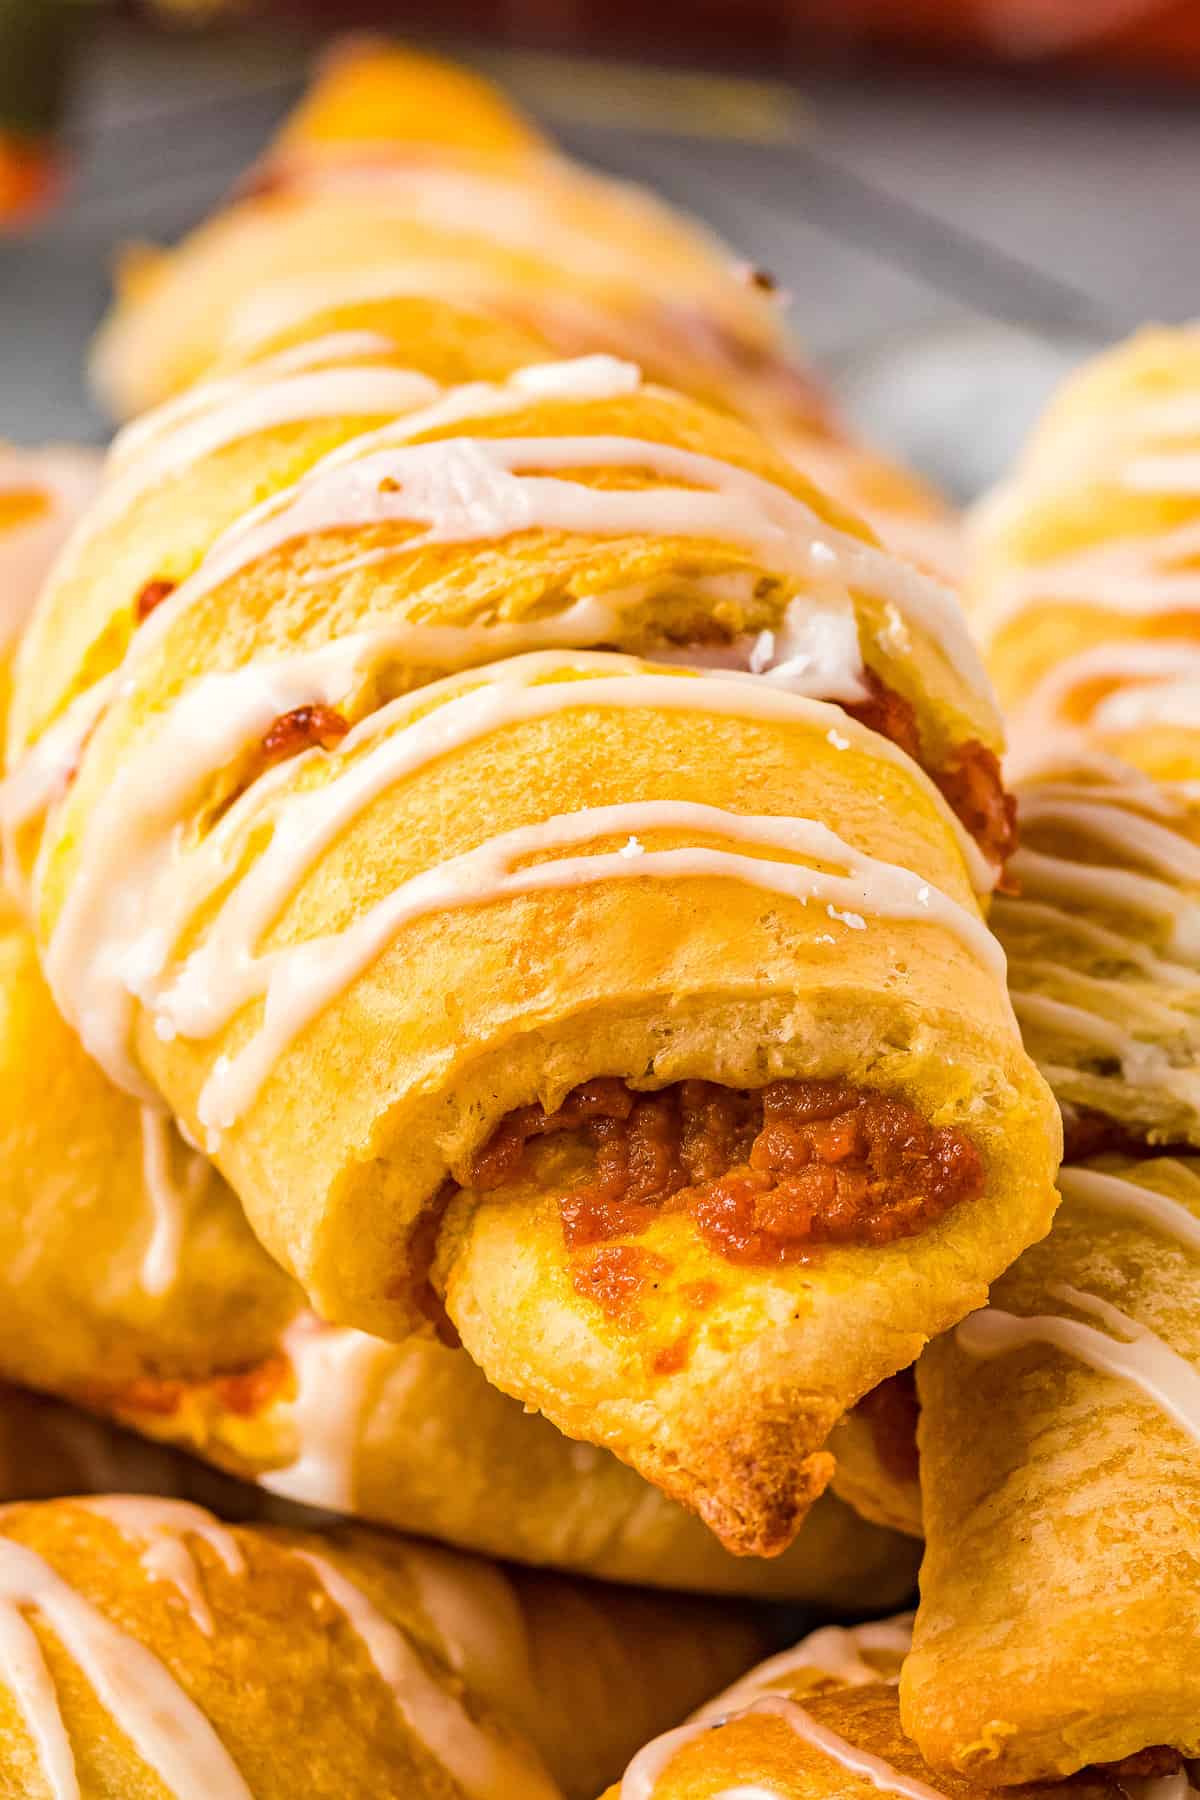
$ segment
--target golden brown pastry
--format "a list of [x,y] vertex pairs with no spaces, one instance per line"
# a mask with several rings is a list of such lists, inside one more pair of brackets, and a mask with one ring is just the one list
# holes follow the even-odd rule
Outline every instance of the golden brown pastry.
[[125,1495],[7,1507],[0,1514],[0,1787],[31,1800],[155,1800],[164,1793],[215,1800],[264,1800],[297,1794],[340,1800],[557,1800],[590,1794],[622,1762],[651,1718],[666,1722],[749,1661],[763,1643],[754,1626],[698,1602],[664,1603],[542,1575],[501,1572],[495,1565],[363,1532],[314,1533],[221,1524],[210,1512],[184,1502]]
[[[59,1004],[113,1078],[167,1101],[217,1157],[266,1244],[331,1321],[398,1338],[442,1305],[488,1377],[568,1432],[614,1449],[745,1551],[780,1550],[831,1472],[820,1446],[843,1411],[981,1298],[987,1281],[1049,1222],[1057,1144],[1049,1097],[1023,1054],[978,903],[1009,843],[989,699],[950,596],[881,552],[736,422],[653,387],[612,358],[519,367],[504,381],[426,392],[423,408],[367,430],[344,409],[367,376],[369,410],[392,378],[430,387],[475,338],[500,357],[487,326],[411,301],[398,337],[345,364],[328,338],[308,348],[322,400],[257,367],[140,428],[25,638],[15,700],[8,822],[25,872],[34,864],[44,961]],[[671,665],[534,647],[582,642],[652,648]],[[436,666],[488,664],[412,691]]]
[[980,510],[971,537],[967,589],[969,603],[1003,700],[1012,710],[1015,742],[1041,755],[1050,740],[1082,740],[1094,755],[1122,757],[1162,780],[1200,779],[1200,394],[1200,330],[1189,327],[1148,329],[1082,368],[1053,401],[1014,475]]
[[[703,1526],[602,1450],[573,1443],[492,1387],[464,1353],[423,1337],[398,1345],[315,1322],[296,1287],[253,1239],[234,1195],[204,1159],[186,1148],[164,1117],[116,1090],[84,1053],[52,1005],[27,930],[13,918],[0,937],[0,1377],[67,1394],[164,1443],[193,1450],[283,1496],[524,1561],[564,1566],[620,1580],[713,1591],[758,1592],[830,1608],[905,1597],[916,1574],[909,1547],[868,1526],[831,1497],[817,1504],[792,1550],[771,1564],[730,1558]],[[0,1404],[0,1490],[13,1499],[129,1485],[166,1491],[166,1453],[148,1445],[109,1454],[111,1429],[14,1391]],[[229,1499],[208,1472],[186,1463],[186,1496]],[[69,1154],[64,1154],[63,1120],[70,1120]]]
[[[818,1502],[797,1545],[773,1565],[731,1559],[690,1515],[652,1493],[604,1452],[573,1445],[491,1388],[465,1355],[426,1339],[399,1346],[314,1324],[288,1280],[252,1242],[233,1195],[157,1114],[120,1097],[86,1058],[54,1011],[25,932],[13,916],[0,930],[0,1070],[7,1183],[0,1185],[0,1370],[119,1414],[145,1434],[182,1444],[315,1503],[500,1554],[682,1588],[756,1590],[833,1608],[905,1595],[912,1579],[912,1558],[892,1537],[866,1529],[832,1498]],[[14,1500],[126,1486],[230,1503],[234,1489],[200,1466],[143,1444],[51,1399],[12,1389],[0,1405],[0,1489]],[[30,452],[13,448],[0,454],[0,573],[11,631],[18,632],[54,556],[99,482],[99,455],[74,448]],[[876,1394],[837,1430],[835,1483],[871,1518],[891,1520],[904,1474],[887,1448],[897,1437]],[[61,1120],[72,1120],[70,1157],[62,1156]]]
[[1063,1107],[1069,1152],[1077,1156],[1120,1143],[1200,1143],[1200,793],[1186,782],[1160,783],[1110,757],[1101,763],[1067,745],[1056,755],[1048,751],[1018,788],[1021,847],[1008,866],[1013,892],[996,897],[991,919],[1008,956],[1010,992],[1028,1047]]
[[1112,1157],[1062,1171],[1063,1204],[1051,1233],[994,1285],[990,1304],[930,1347],[919,1364],[921,1468],[927,1541],[913,1651],[902,1676],[903,1721],[933,1768],[960,1770],[986,1786],[1058,1779],[1091,1763],[1141,1758],[1141,1772],[1169,1774],[1200,1749],[1200,1631],[1193,1597],[1200,1519],[1200,1327],[1196,1276],[1200,1250],[1200,1160],[1162,1156],[1135,1163]]
[[820,482],[869,517],[892,547],[942,570],[957,566],[956,535],[945,508],[921,482],[847,439],[810,374],[799,365],[782,328],[780,298],[768,274],[748,268],[697,225],[632,185],[604,179],[563,159],[497,92],[468,71],[413,53],[357,40],[327,59],[314,88],[234,203],[170,255],[140,247],[121,264],[119,303],[99,339],[92,367],[98,385],[115,412],[125,417],[184,388],[228,353],[262,346],[333,307],[424,291],[478,306],[531,330],[563,355],[607,350],[636,360],[649,375],[753,420]]
[[[645,1746],[603,1800],[871,1800],[881,1792],[908,1800],[978,1800],[989,1791],[960,1773],[930,1770],[901,1728],[895,1683],[910,1634],[910,1615],[863,1626],[819,1629],[790,1651],[770,1659],[698,1711],[693,1720]],[[1066,1784],[1038,1783],[1021,1790],[1033,1800],[1140,1800],[1151,1795],[1184,1800],[1194,1791],[1178,1767],[1163,1780],[1146,1779],[1147,1768],[1091,1768]]]
[[[81,1399],[168,1443],[178,1443],[308,1502],[524,1560],[588,1569],[605,1577],[689,1588],[759,1591],[829,1607],[852,1606],[865,1595],[904,1596],[914,1575],[913,1558],[892,1537],[869,1529],[831,1498],[820,1502],[795,1548],[773,1565],[733,1560],[695,1519],[647,1487],[605,1452],[573,1444],[493,1389],[463,1353],[424,1339],[399,1346],[315,1323],[293,1284],[257,1246],[229,1189],[159,1113],[119,1094],[86,1056],[52,1007],[28,933],[11,911],[0,925],[0,1135],[6,1179],[0,1183],[0,1374]],[[0,1404],[0,1492],[14,1500],[131,1486],[229,1505],[236,1490],[210,1471],[46,1397],[8,1388]],[[0,580],[13,632],[20,628],[50,563],[98,482],[99,457],[76,449],[32,452],[13,449],[0,455]],[[64,1155],[63,1120],[71,1120],[70,1155]],[[245,1490],[237,1504],[252,1512],[255,1491]]]

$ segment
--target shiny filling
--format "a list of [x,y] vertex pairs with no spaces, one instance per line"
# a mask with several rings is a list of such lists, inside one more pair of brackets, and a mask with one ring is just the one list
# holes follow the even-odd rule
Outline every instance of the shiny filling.
[[662,1213],[686,1213],[707,1244],[733,1263],[766,1265],[804,1262],[819,1245],[881,1245],[916,1234],[984,1189],[984,1166],[973,1141],[956,1127],[932,1127],[912,1105],[876,1090],[825,1080],[781,1080],[749,1092],[702,1081],[683,1081],[653,1093],[636,1093],[614,1077],[582,1083],[553,1114],[533,1105],[510,1113],[469,1166],[469,1186],[485,1191],[521,1177],[533,1141],[566,1133],[584,1153],[585,1170],[558,1198],[565,1243],[572,1252],[640,1232]]
[[[956,816],[990,862],[1001,868],[1017,847],[1016,800],[1005,790],[1000,765],[994,753],[975,739],[957,747],[947,763],[935,769],[925,763],[915,713],[910,703],[867,670],[864,678],[871,690],[870,698],[843,709],[866,727],[889,739],[927,771]],[[277,760],[318,744],[327,749],[334,748],[350,727],[342,715],[325,706],[310,704],[280,717],[267,733],[262,746],[268,760]],[[727,641],[713,622],[701,619],[689,624],[683,641],[690,645],[713,648]]]
[[1015,796],[1005,790],[1000,763],[994,752],[975,739],[957,746],[949,760],[939,768],[931,767],[924,757],[915,711],[911,704],[868,669],[863,673],[870,697],[843,709],[863,725],[889,739],[928,772],[952,810],[988,859],[1000,868],[1017,847],[1017,805]]

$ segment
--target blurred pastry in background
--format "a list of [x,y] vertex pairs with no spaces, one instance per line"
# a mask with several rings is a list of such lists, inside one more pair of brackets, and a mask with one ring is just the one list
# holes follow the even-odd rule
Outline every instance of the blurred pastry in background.
[[607,350],[636,361],[648,376],[751,419],[818,482],[870,519],[890,546],[942,572],[956,569],[957,530],[945,505],[917,479],[851,440],[783,331],[781,298],[768,271],[749,269],[706,231],[642,189],[591,173],[564,158],[498,91],[465,68],[358,38],[327,54],[313,89],[232,204],[170,254],[142,245],[127,251],[118,269],[119,302],[97,340],[92,365],[94,383],[118,417],[142,410],[196,380],[228,349],[244,352],[331,305],[421,291],[485,307],[535,332],[562,355]]
[[977,510],[968,539],[967,599],[1000,693],[1011,709],[1010,773],[1019,780],[1022,847],[1010,864],[1014,893],[998,900],[993,918],[1010,959],[1010,984],[1028,1044],[1065,1108],[1071,1156],[1102,1148],[1198,1141],[1200,1114],[1200,937],[1196,891],[1200,878],[1200,506],[1200,332],[1151,328],[1080,370],[1053,401],[1012,477]]
[[979,506],[972,522],[966,583],[967,604],[1010,719],[1014,744],[1037,755],[1071,741],[1123,758],[1162,780],[1200,780],[1200,329],[1150,327],[1080,369],[1053,400],[1012,477]]

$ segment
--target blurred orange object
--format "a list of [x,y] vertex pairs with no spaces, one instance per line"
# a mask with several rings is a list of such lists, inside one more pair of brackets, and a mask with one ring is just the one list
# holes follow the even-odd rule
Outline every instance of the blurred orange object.
[[63,185],[63,159],[51,141],[0,129],[0,231],[24,227],[56,199]]
[[88,26],[100,10],[101,0],[0,0],[0,232],[20,229],[47,208],[61,193],[67,164],[60,141],[73,71]]

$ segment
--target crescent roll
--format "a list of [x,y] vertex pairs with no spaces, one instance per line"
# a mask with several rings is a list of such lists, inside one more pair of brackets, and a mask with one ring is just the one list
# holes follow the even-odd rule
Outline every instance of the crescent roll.
[[988,1787],[1065,1777],[1088,1764],[1142,1758],[1145,1773],[1166,1772],[1200,1750],[1200,1628],[1193,1599],[1200,1520],[1200,1312],[1196,1306],[1200,1226],[1200,1159],[1181,1154],[1136,1162],[1107,1157],[1062,1171],[1063,1204],[1052,1231],[994,1285],[990,1305],[929,1347],[918,1366],[921,1465],[927,1540],[913,1650],[901,1686],[904,1725],[933,1767],[960,1770]]
[[1013,477],[980,508],[971,533],[967,598],[1019,745],[1027,740],[1036,754],[1052,739],[1082,738],[1095,754],[1121,757],[1165,781],[1200,778],[1200,573],[1200,329],[1150,328],[1082,368],[1054,399]]
[[[523,1561],[563,1566],[619,1580],[712,1591],[759,1592],[826,1608],[902,1599],[916,1576],[913,1555],[891,1533],[875,1530],[830,1496],[821,1499],[789,1553],[772,1563],[730,1558],[703,1526],[602,1450],[575,1444],[492,1387],[464,1353],[423,1337],[396,1344],[316,1322],[297,1288],[253,1238],[234,1195],[205,1159],[188,1150],[164,1116],[119,1092],[87,1057],[52,1005],[27,930],[13,918],[0,936],[0,1377],[64,1394],[164,1444],[187,1448],[279,1495]],[[110,1453],[111,1428],[10,1389],[0,1402],[0,1492],[15,1498],[126,1485],[165,1490],[167,1454],[149,1443]],[[221,1492],[203,1469],[183,1489],[192,1498]],[[71,1120],[70,1156],[63,1155],[62,1120]]]
[[663,1603],[545,1575],[506,1573],[485,1562],[362,1532],[322,1533],[226,1525],[189,1502],[120,1495],[6,1507],[0,1515],[0,1786],[23,1797],[80,1795],[82,1800],[153,1800],[164,1792],[216,1800],[267,1800],[299,1793],[337,1800],[391,1794],[417,1800],[584,1800],[622,1764],[651,1715],[664,1724],[762,1652],[762,1636],[751,1624],[699,1602]]
[[326,60],[316,84],[233,204],[169,255],[140,247],[121,267],[118,304],[97,342],[92,374],[116,414],[127,417],[189,385],[227,355],[261,347],[330,308],[422,291],[483,308],[531,331],[563,356],[604,350],[634,359],[653,377],[753,420],[812,475],[873,521],[888,544],[936,568],[951,569],[957,560],[956,535],[943,504],[917,479],[848,440],[809,373],[798,364],[782,326],[779,296],[769,275],[749,269],[698,225],[630,184],[605,179],[565,160],[493,89],[469,71],[420,55],[356,39]]
[[[1020,1046],[996,951],[977,909],[1008,843],[987,689],[949,595],[881,552],[736,422],[644,384],[629,366],[594,357],[453,390],[358,436],[324,393],[334,426],[279,425],[270,381],[192,397],[210,454],[197,454],[197,413],[148,422],[43,599],[19,659],[7,814],[57,1001],[109,1074],[140,1094],[160,1094],[218,1160],[267,1246],[330,1321],[396,1339],[444,1309],[488,1378],[566,1430],[617,1451],[742,1550],[781,1549],[831,1470],[818,1448],[843,1412],[981,1298],[986,1282],[1050,1222],[1057,1130],[1050,1098]],[[655,648],[669,663],[530,647],[579,640]],[[164,541],[173,498],[187,518],[188,555],[164,571]],[[486,666],[419,687],[437,662]],[[431,318],[435,353],[465,327]]]
[[[688,1723],[645,1745],[603,1800],[871,1800],[881,1792],[908,1800],[976,1800],[989,1791],[961,1773],[931,1770],[901,1728],[896,1683],[910,1637],[911,1614],[852,1628],[827,1627],[813,1633],[790,1651],[773,1657],[700,1709]],[[1168,1793],[1167,1780],[1156,1786],[1142,1774],[1110,1768],[1091,1768],[1068,1784],[1035,1783],[1022,1790],[1033,1799],[1134,1800],[1148,1792]],[[1167,1773],[1171,1791],[1182,1799],[1193,1791],[1176,1761],[1176,1773]]]
[[[7,1178],[0,1188],[0,1372],[102,1407],[149,1437],[183,1445],[286,1494],[497,1554],[678,1588],[762,1592],[828,1608],[903,1598],[916,1572],[911,1554],[888,1533],[873,1531],[833,1498],[822,1498],[790,1552],[772,1564],[730,1558],[699,1523],[603,1452],[574,1445],[491,1387],[465,1354],[424,1339],[399,1346],[315,1322],[294,1286],[256,1244],[229,1189],[157,1113],[119,1094],[87,1058],[52,1006],[28,934],[12,915],[0,922],[0,1132]],[[12,1500],[129,1487],[230,1503],[231,1489],[205,1468],[45,1397],[7,1388],[0,1399],[0,1493]],[[0,453],[0,578],[9,632],[17,634],[55,553],[98,484],[100,457],[78,449],[13,450]],[[847,1417],[847,1467],[854,1498],[872,1517],[890,1517],[893,1476],[872,1461],[878,1408],[870,1395],[872,1427]],[[62,1155],[61,1120],[72,1120],[70,1157]]]
[[1008,956],[1010,992],[1028,1047],[1063,1107],[1069,1152],[1080,1156],[1123,1142],[1200,1144],[1200,794],[1186,782],[1160,783],[1111,758],[1101,763],[1067,745],[1058,756],[1044,752],[1040,766],[1018,785],[1021,848],[1008,864],[1013,892],[997,896],[991,919]]

